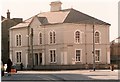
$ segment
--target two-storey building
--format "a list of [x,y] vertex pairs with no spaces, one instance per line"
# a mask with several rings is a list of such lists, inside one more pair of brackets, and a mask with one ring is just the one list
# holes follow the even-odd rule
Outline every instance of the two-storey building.
[[[34,68],[43,69],[52,69],[56,68],[59,69],[64,69],[85,68],[85,66],[93,67],[92,66],[94,57],[95,59],[95,64],[98,65],[105,65],[110,64],[109,37],[109,28],[110,24],[107,23],[95,18],[76,10],[72,8],[62,10],[61,8],[61,4],[63,4],[59,1],[54,1],[56,2],[51,2],[51,11],[47,12],[43,12],[38,14],[11,28],[10,29],[10,56],[14,64],[24,63],[22,64],[26,67],[25,68],[34,66]],[[94,48],[93,46],[94,43]],[[93,53],[94,50],[94,55]]]

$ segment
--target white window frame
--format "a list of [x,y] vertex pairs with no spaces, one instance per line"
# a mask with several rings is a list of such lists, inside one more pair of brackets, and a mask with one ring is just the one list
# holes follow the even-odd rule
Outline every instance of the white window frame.
[[[15,45],[18,47],[22,46],[22,36],[21,34],[16,34],[15,37]],[[18,40],[17,42],[17,38],[18,36]],[[20,35],[21,37],[21,38],[19,37]]]
[[[74,33],[74,42],[75,44],[79,44],[82,43],[82,32],[79,30],[75,30]],[[78,42],[76,42],[76,32],[79,31],[80,33],[80,41]]]
[[[95,49],[95,62],[99,62],[102,60],[101,59],[101,49]],[[100,54],[99,55],[99,61],[98,60],[96,61],[96,50],[99,50]]]
[[[49,49],[49,61],[50,63],[57,63],[57,52],[56,52],[56,49]],[[51,54],[50,54],[50,51],[55,51],[55,61],[51,61]],[[54,58],[52,57],[52,60],[54,60]],[[52,53],[54,53],[52,52]],[[52,55],[54,55],[52,54]]]
[[[16,63],[21,63],[22,62],[22,51],[15,51]],[[19,56],[20,58],[17,59],[17,53],[21,53],[20,55],[21,55],[21,56]],[[19,55],[19,54],[18,55]]]
[[[56,44],[56,33],[53,29],[52,31],[49,31],[48,36],[49,36],[49,41],[48,39],[49,42],[47,43],[52,44]],[[52,37],[51,35],[50,37],[50,33],[52,33]],[[55,32],[55,36],[54,38],[54,34]],[[51,37],[51,40],[50,38]]]
[[99,43],[94,43],[97,44],[101,44],[101,32],[97,30],[96,30],[94,34],[94,41],[96,37],[95,34],[97,31],[99,34]]
[[[82,62],[82,49],[75,49],[75,62]],[[79,50],[80,50],[80,61],[76,61],[76,51]]]
[[18,46],[19,44],[19,42],[18,35],[15,35],[15,45]]

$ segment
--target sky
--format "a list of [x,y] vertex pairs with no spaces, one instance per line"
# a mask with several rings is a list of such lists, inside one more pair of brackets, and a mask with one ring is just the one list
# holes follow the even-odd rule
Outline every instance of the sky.
[[119,0],[0,0],[1,9],[0,10],[2,16],[6,17],[6,13],[8,9],[9,9],[9,10],[11,14],[11,18],[23,18],[23,20],[25,20],[41,12],[46,12],[50,11],[50,2],[55,1],[61,1],[62,3],[62,9],[73,8],[79,11],[84,13],[101,20],[110,24],[111,24],[110,29],[110,41],[111,41],[118,37],[118,4]]

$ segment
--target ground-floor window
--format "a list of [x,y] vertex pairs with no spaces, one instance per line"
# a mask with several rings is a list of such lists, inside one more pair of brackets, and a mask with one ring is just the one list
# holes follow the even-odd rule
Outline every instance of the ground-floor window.
[[17,63],[21,62],[21,54],[23,53],[19,52],[16,52],[16,55]]
[[100,50],[95,50],[95,62],[99,62],[100,60]]
[[80,49],[76,49],[75,52],[75,58],[76,56],[75,60],[78,62],[82,61],[81,60],[81,50]]
[[52,63],[56,63],[56,50],[50,50],[50,62]]

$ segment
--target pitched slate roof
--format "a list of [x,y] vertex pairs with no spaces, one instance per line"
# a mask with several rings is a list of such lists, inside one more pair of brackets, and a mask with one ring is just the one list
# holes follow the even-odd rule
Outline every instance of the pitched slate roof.
[[27,26],[27,23],[29,26],[28,22],[29,23],[32,21],[33,17],[37,16],[39,21],[42,23],[40,24],[46,25],[44,24],[49,24],[64,23],[77,23],[92,24],[98,24],[109,25],[111,24],[107,23],[95,18],[83,13],[72,8],[71,9],[67,9],[54,12],[46,12],[40,13],[24,21],[24,22],[13,27],[11,28],[17,28]]
[[70,9],[70,12],[64,21],[64,23],[79,23],[92,24],[99,24],[110,25],[110,24],[102,21],[98,19],[83,13],[74,9]]

